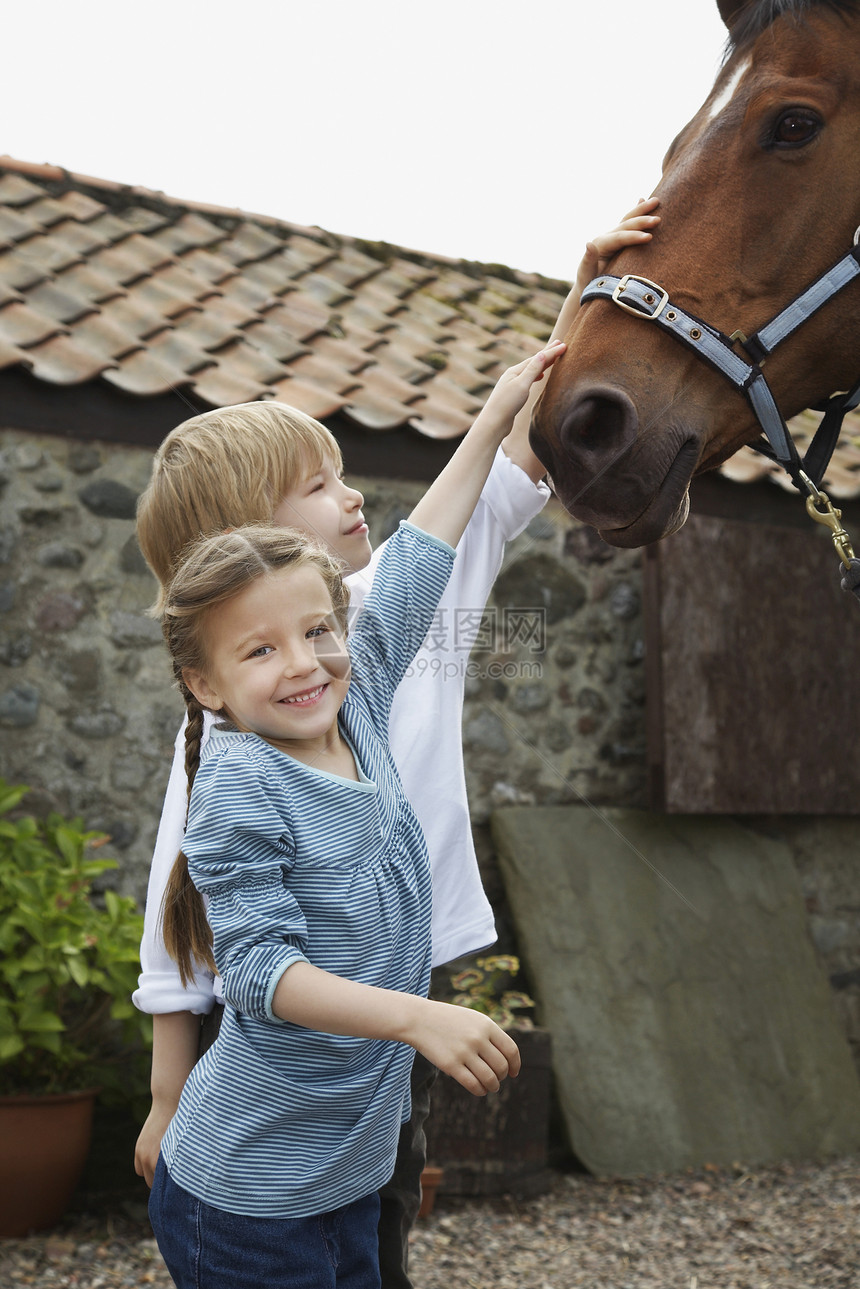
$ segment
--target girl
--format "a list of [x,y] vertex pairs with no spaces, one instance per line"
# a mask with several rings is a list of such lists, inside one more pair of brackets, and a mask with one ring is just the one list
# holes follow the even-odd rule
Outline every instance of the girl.
[[[506,545],[542,507],[549,493],[540,480],[545,470],[528,449],[529,406],[525,407],[495,458],[487,484],[459,547],[454,573],[443,598],[433,636],[444,653],[445,681],[429,641],[394,698],[389,729],[394,760],[426,836],[433,873],[433,966],[481,949],[495,938],[492,911],[482,889],[471,831],[463,770],[461,724],[464,670],[451,678],[450,659],[464,663],[470,646],[461,609],[467,609],[475,630]],[[362,495],[343,481],[339,445],[322,425],[283,405],[264,402],[210,412],[183,423],[167,437],[155,457],[152,478],[138,508],[139,543],[164,592],[184,548],[199,535],[249,523],[276,522],[314,534],[342,560],[349,577],[353,609],[360,604],[371,583],[370,546],[361,511]],[[137,1006],[154,1014],[153,1105],[136,1146],[135,1167],[151,1186],[163,1135],[198,1055],[201,1016],[205,1016],[204,1045],[221,1011],[221,982],[200,962],[184,983],[164,946],[159,918],[167,877],[182,840],[185,817],[185,743],[180,731],[151,869]],[[412,1121],[403,1125],[396,1172],[383,1191],[379,1242],[384,1289],[410,1289],[406,1265],[408,1231],[417,1214],[424,1157],[423,1129],[434,1071],[419,1054],[413,1066]],[[651,200],[636,207],[616,229],[592,242],[553,334],[563,335],[572,323],[582,287],[620,247],[648,240],[658,220]],[[207,713],[203,739],[213,723]]]
[[[187,764],[192,787],[185,843],[166,894],[165,940],[186,976],[197,961],[218,968],[227,1007],[218,1041],[193,1069],[163,1143],[150,1203],[158,1244],[179,1289],[318,1289],[338,1285],[369,1289],[380,1284],[377,1253],[378,1193],[393,1169],[400,1123],[409,1117],[409,1073],[414,1049],[480,1096],[520,1069],[516,1044],[484,1015],[426,999],[430,966],[430,872],[419,824],[401,789],[386,740],[393,691],[427,633],[460,540],[498,448],[533,385],[565,348],[560,342],[504,374],[458,451],[386,549],[346,654],[346,594],[336,561],[293,531],[248,528],[210,538],[193,548],[171,583],[162,612],[164,631],[188,709]],[[204,708],[228,722],[198,754]],[[209,899],[208,920],[187,875]]]

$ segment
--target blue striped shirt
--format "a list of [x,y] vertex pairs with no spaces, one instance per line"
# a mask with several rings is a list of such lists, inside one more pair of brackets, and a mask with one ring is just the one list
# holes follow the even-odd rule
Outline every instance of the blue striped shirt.
[[391,541],[349,642],[353,678],[339,715],[340,728],[354,752],[361,781],[346,780],[298,762],[253,734],[216,730],[205,748],[193,790],[184,848],[193,882],[208,896],[216,962],[224,981],[226,1007],[219,1039],[194,1068],[161,1146],[174,1182],[213,1206],[248,1216],[299,1217],[325,1212],[377,1190],[392,1174],[400,1123],[409,1115],[409,1077],[414,1051],[402,1043],[324,1034],[277,1019],[270,1008],[276,984],[288,966],[302,959],[339,976],[384,988],[425,995],[429,987],[431,889],[426,849],[418,821],[403,793],[388,747],[388,714],[395,689],[426,634],[455,557],[450,547],[404,523]]

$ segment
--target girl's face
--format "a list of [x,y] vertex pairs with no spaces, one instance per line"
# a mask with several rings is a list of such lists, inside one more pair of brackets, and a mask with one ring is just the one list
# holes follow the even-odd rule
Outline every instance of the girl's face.
[[306,474],[295,487],[285,494],[274,512],[273,521],[276,526],[296,528],[321,542],[344,563],[347,574],[365,568],[371,556],[368,528],[361,511],[364,499],[360,492],[347,486],[331,458],[326,457],[320,469]]
[[319,741],[321,750],[337,731],[337,715],[349,686],[350,666],[344,637],[333,610],[330,595],[320,572],[312,563],[264,573],[231,599],[209,611],[205,625],[206,671],[187,670],[182,677],[199,702],[215,712],[223,709],[238,729],[253,732],[288,753],[294,744],[301,743],[306,756],[308,742]]

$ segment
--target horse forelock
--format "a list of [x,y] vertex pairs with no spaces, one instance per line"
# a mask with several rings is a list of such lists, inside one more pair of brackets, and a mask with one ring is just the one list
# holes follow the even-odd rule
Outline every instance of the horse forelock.
[[855,17],[860,11],[860,0],[751,0],[731,28],[726,47],[726,60],[749,47],[762,33],[780,17],[785,16],[803,19],[819,9],[827,9],[844,17]]

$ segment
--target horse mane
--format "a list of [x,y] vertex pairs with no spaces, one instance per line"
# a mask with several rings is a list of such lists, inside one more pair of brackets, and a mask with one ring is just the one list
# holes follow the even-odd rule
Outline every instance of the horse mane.
[[727,46],[727,57],[751,44],[778,18],[785,15],[801,20],[816,8],[825,7],[842,16],[849,17],[857,14],[860,0],[753,0],[745,7],[731,29]]

